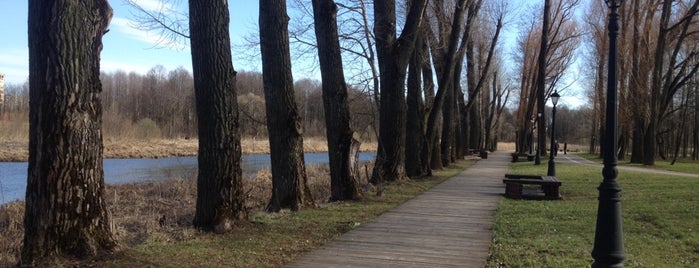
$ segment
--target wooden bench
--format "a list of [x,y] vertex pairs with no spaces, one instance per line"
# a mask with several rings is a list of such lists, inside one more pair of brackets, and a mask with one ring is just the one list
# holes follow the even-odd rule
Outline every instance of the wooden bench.
[[509,198],[518,199],[523,198],[523,186],[527,184],[536,185],[540,185],[544,193],[544,199],[560,199],[559,188],[562,183],[554,176],[520,175],[522,174],[506,174],[503,181],[506,185],[505,196]]
[[531,154],[521,153],[512,153],[512,162],[525,161],[526,158],[526,161],[533,161],[535,156],[536,155]]

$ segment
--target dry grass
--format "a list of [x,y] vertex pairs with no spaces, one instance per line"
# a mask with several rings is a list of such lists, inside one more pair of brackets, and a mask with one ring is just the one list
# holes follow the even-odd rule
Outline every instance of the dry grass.
[[[191,222],[194,217],[196,196],[196,180],[192,179],[177,178],[171,180],[153,183],[137,183],[114,186],[110,185],[106,187],[105,199],[112,216],[111,220],[115,236],[122,246],[134,247],[148,243],[170,243],[189,240],[202,234],[191,226]],[[16,264],[18,260],[23,236],[24,202],[19,201],[0,205],[0,236],[3,240],[0,244],[0,267],[7,267]],[[256,178],[245,178],[244,185],[247,199],[246,208],[250,213],[263,210],[271,196],[271,171],[263,170],[257,173]],[[327,165],[313,165],[307,167],[308,183],[317,205],[326,203],[330,196],[329,169]],[[367,186],[367,178],[361,174],[360,183]]]
[[[104,142],[105,149],[104,154],[105,158],[155,158],[181,156],[193,156],[197,154],[198,144],[198,139],[163,139],[145,140],[125,139],[107,138]],[[0,161],[12,162],[27,161],[28,157],[28,142],[26,138],[9,138],[5,139],[0,139]],[[242,146],[242,150],[244,154],[262,154],[269,153],[269,143],[267,139],[244,138],[241,142]],[[305,152],[327,152],[327,146],[325,139],[319,138],[308,138],[304,140],[304,148]],[[374,142],[362,144],[361,151],[375,151],[378,145]]]
[[[516,146],[514,142],[499,142],[497,148],[497,150],[502,151],[512,151],[516,150]],[[567,148],[569,152],[581,152],[586,151],[588,147],[587,145],[573,144],[569,144],[568,143]],[[564,144],[559,144],[559,150],[563,150]]]
[[497,145],[497,150],[500,151],[514,151],[516,148],[516,146],[514,142],[498,142]]
[[10,203],[0,205],[0,235],[1,239],[0,246],[0,267],[8,267],[17,263],[21,248],[23,235],[24,202],[17,201]]

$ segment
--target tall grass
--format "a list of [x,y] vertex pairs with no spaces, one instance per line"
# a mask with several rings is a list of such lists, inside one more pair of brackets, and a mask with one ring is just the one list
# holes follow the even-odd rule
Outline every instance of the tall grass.
[[[593,262],[590,253],[593,247],[598,199],[597,187],[602,179],[601,168],[557,164],[557,176],[563,183],[560,190],[564,200],[556,201],[533,201],[502,199],[499,205],[488,267],[588,267]],[[622,188],[622,212],[625,248],[627,254],[626,267],[699,267],[699,195],[696,191],[699,187],[699,180],[695,178],[678,177],[621,171],[618,180]],[[530,174],[546,174],[546,165],[535,166],[530,163],[515,163],[511,172]]]

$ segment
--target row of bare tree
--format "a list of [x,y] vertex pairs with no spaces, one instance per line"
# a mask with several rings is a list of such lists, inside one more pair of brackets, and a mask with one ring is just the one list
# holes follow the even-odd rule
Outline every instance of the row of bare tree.
[[[657,156],[664,159],[671,158],[675,161],[678,156],[691,154],[693,159],[699,159],[699,101],[698,97],[699,41],[699,2],[687,0],[674,1],[662,0],[643,1],[639,0],[624,1],[620,8],[621,18],[621,26],[619,38],[618,78],[619,102],[619,158],[624,159],[630,153],[630,162],[653,165]],[[597,141],[604,141],[604,109],[607,53],[609,41],[606,30],[609,18],[593,15],[606,12],[606,8],[600,1],[590,3],[584,26],[590,37],[588,42],[587,57],[589,92],[594,114],[591,118],[590,136],[598,136]],[[592,142],[589,150],[594,151],[595,146]]]
[[[543,9],[546,13],[540,17],[533,17],[528,21],[523,22],[517,44],[518,56],[515,61],[518,65],[520,86],[519,103],[516,113],[517,138],[516,143],[518,152],[530,151],[533,129],[545,130],[547,123],[546,109],[544,103],[555,89],[563,93],[570,85],[565,85],[565,77],[575,57],[575,52],[582,34],[574,15],[576,8],[580,5],[580,0],[547,0]],[[546,138],[539,132],[536,149],[544,155],[546,151]]]
[[[175,129],[176,120],[168,121],[167,113],[186,123],[196,122],[199,139],[196,210],[193,225],[207,231],[226,232],[238,221],[246,220],[240,163],[241,109],[242,84],[231,60],[228,1],[189,0],[188,27],[169,27],[157,16],[146,16],[190,42],[193,74],[191,78],[180,69],[168,73],[156,67],[141,81],[141,92],[169,90],[161,101],[133,92],[132,107],[118,107],[125,90],[117,90],[121,79],[100,81],[99,56],[112,12],[106,0],[43,1],[29,0],[29,29],[30,76],[29,80],[30,138],[29,172],[26,199],[25,230],[22,265],[39,265],[45,257],[57,254],[85,257],[116,248],[102,194],[104,187],[102,164],[102,125],[103,105],[119,110],[132,108],[131,117],[148,116]],[[378,108],[378,152],[371,182],[380,183],[425,175],[462,157],[467,149],[496,149],[498,130],[511,87],[504,77],[502,55],[497,46],[507,10],[506,1],[458,0],[410,0],[400,8],[394,0],[378,1],[348,0],[338,4],[331,0],[313,0],[312,5],[315,42],[322,78],[321,91],[330,159],[332,200],[350,200],[362,197],[356,178],[356,154],[358,143],[350,117],[350,89],[344,76],[344,56],[359,46],[372,74],[367,87],[374,92],[372,109]],[[272,163],[272,194],[266,210],[273,212],[286,208],[294,210],[310,205],[302,147],[304,130],[291,71],[289,21],[286,0],[259,0],[259,44],[262,60],[262,88]],[[338,29],[337,14],[356,14],[357,35],[346,35]],[[177,102],[192,99],[187,89],[188,79],[192,79],[196,112]],[[551,62],[561,61],[562,54],[551,53]],[[102,91],[108,94],[102,103]]]

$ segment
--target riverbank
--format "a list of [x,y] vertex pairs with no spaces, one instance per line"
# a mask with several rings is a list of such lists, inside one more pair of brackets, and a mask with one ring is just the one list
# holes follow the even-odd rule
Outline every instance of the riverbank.
[[[166,139],[144,140],[124,139],[108,138],[104,140],[104,158],[157,158],[183,156],[196,156],[198,148],[198,139]],[[0,162],[23,162],[28,160],[28,140],[18,139],[1,139],[0,144]],[[243,154],[269,154],[269,141],[265,138],[260,139],[248,138],[244,138],[241,142]],[[304,152],[327,152],[327,143],[324,139],[311,137],[304,139]],[[376,151],[377,145],[375,141],[368,143],[363,143],[360,148],[361,151]]]
[[[239,222],[233,232],[221,235],[214,235],[196,230],[191,224],[195,209],[196,191],[194,179],[176,179],[164,182],[106,186],[105,199],[112,216],[111,221],[116,238],[122,246],[122,250],[116,254],[82,262],[71,260],[56,260],[55,266],[134,267],[150,266],[163,267],[278,267],[303,253],[320,246],[327,241],[362,224],[454,175],[477,161],[460,161],[444,170],[436,171],[432,177],[403,181],[386,185],[381,190],[381,196],[377,195],[376,188],[367,183],[366,174],[360,174],[359,180],[365,197],[357,201],[327,203],[330,191],[328,166],[312,166],[307,168],[309,186],[317,205],[294,213],[285,210],[280,213],[266,213],[261,211],[271,195],[271,175],[268,171],[258,173],[257,180],[245,180],[246,208],[250,213],[248,221]],[[20,201],[0,206],[0,235],[5,243],[0,243],[0,267],[10,266],[17,263],[23,232],[22,224],[24,204]]]

